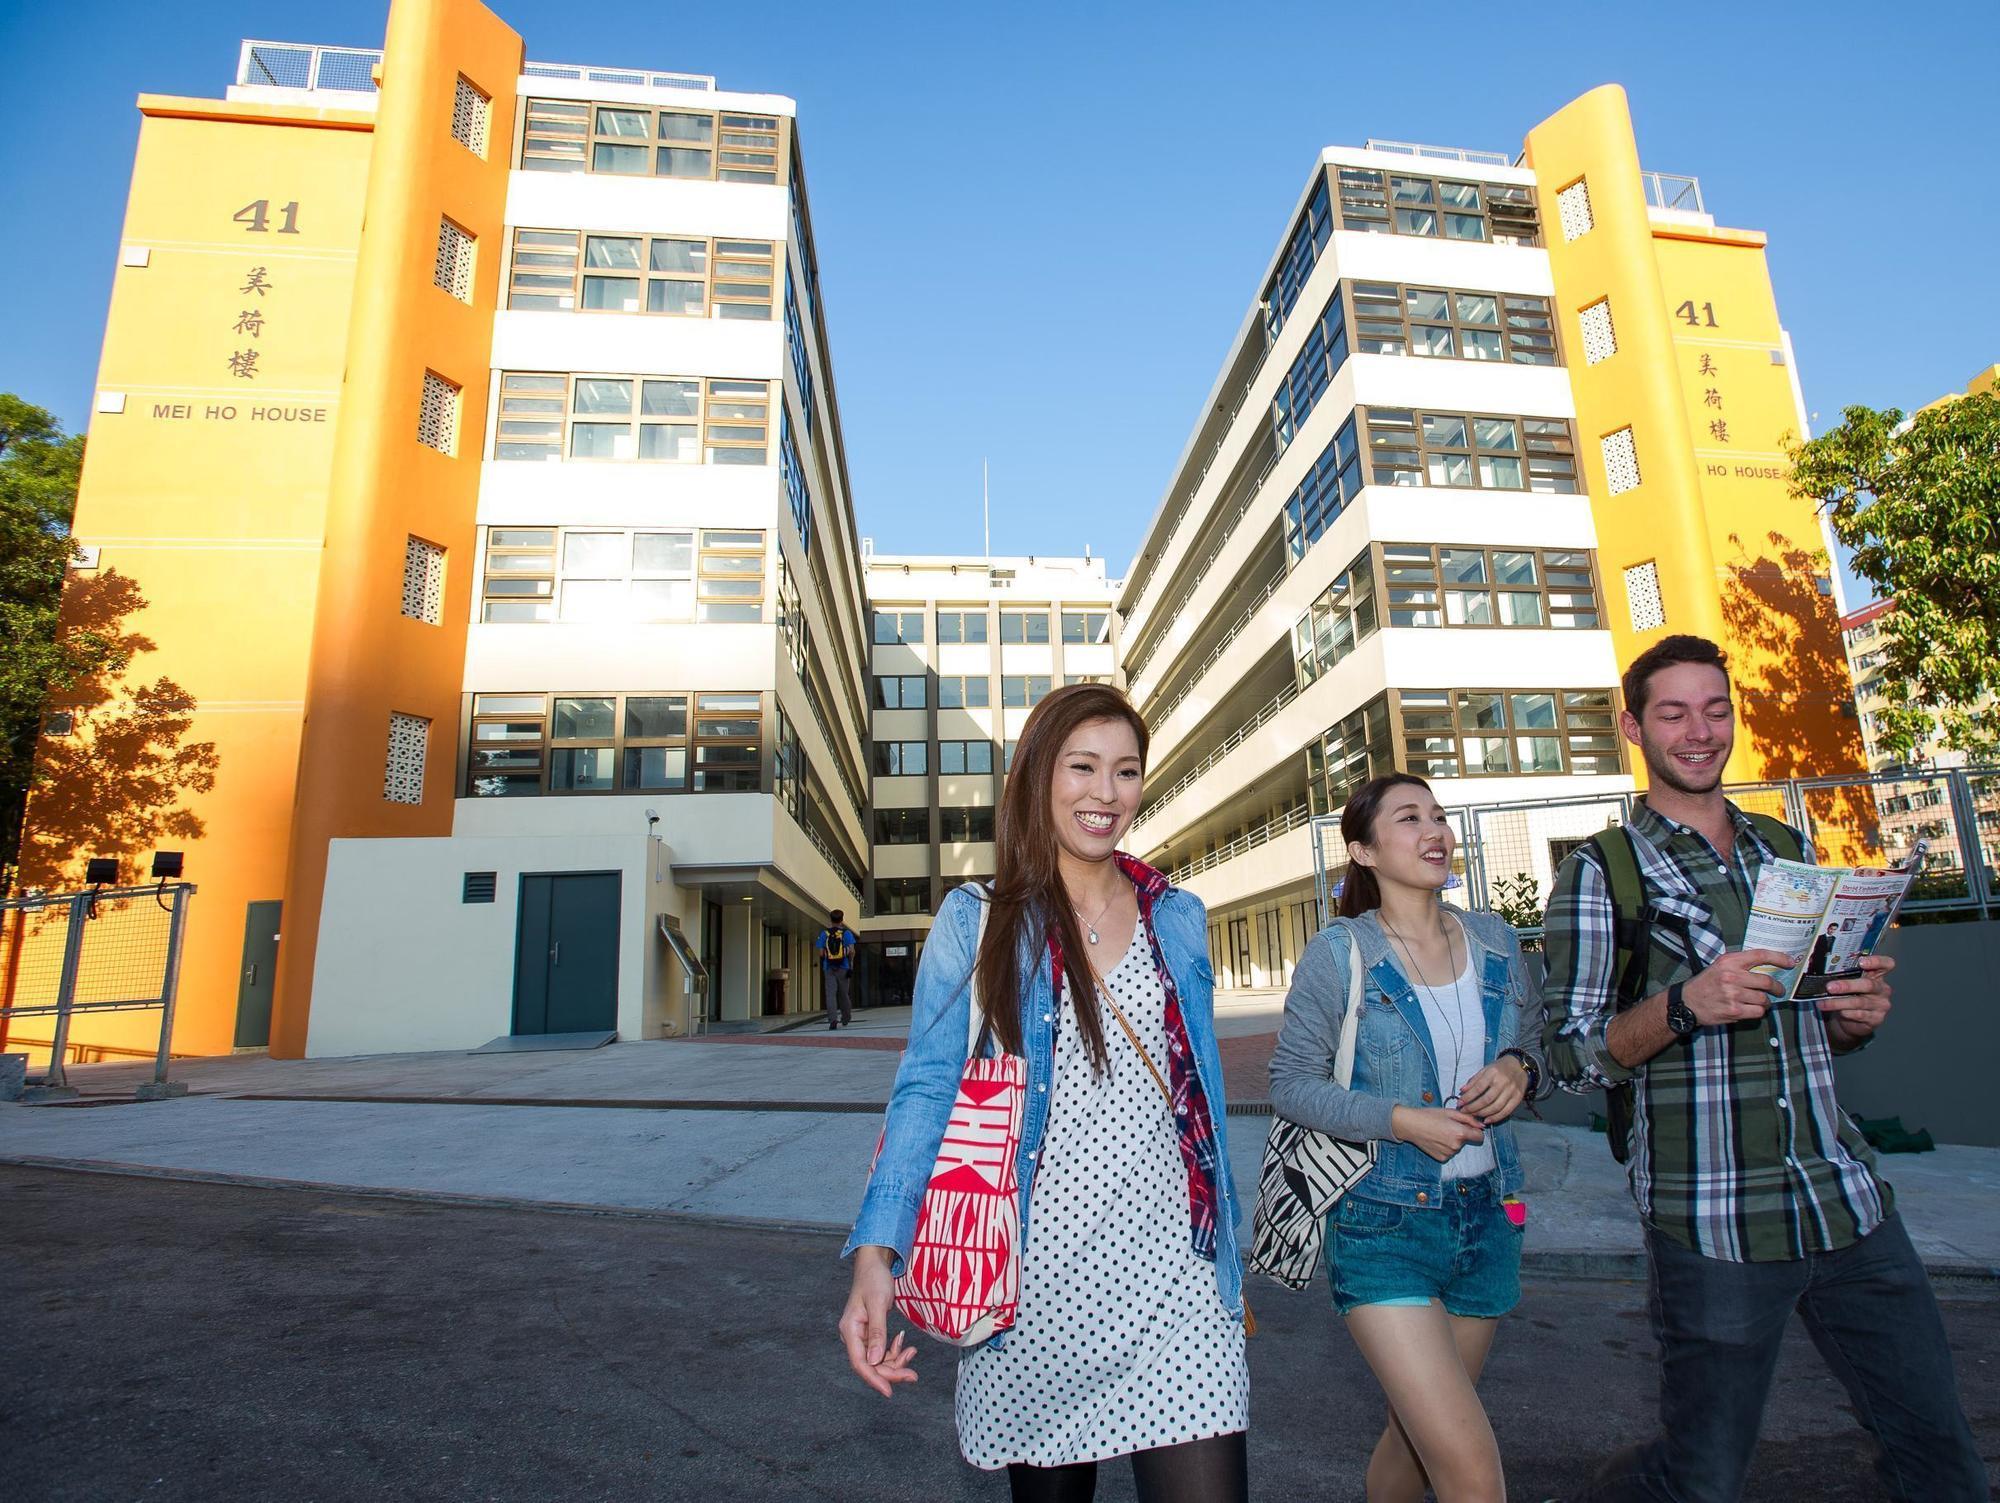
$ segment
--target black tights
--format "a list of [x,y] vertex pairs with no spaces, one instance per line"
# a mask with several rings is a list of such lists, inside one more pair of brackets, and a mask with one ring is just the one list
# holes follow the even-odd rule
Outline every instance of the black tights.
[[[1131,1455],[1138,1503],[1248,1503],[1246,1433],[1237,1432],[1138,1452]],[[1091,1503],[1095,1493],[1097,1462],[1051,1467],[1011,1464],[1008,1471],[1013,1503]]]

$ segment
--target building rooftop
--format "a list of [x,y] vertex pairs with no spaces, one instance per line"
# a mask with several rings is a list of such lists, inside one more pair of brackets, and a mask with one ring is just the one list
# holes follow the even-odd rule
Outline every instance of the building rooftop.
[[[367,94],[378,92],[373,73],[383,58],[382,50],[247,39],[242,41],[235,83],[237,87],[290,89]],[[716,91],[716,79],[709,75],[537,62],[524,63],[523,76],[665,90]]]

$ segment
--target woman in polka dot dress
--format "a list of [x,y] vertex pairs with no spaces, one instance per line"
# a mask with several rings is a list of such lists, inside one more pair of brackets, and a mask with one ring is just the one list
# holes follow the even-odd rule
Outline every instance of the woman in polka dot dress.
[[913,1379],[915,1349],[889,1333],[892,1278],[901,1272],[965,1058],[974,986],[996,1046],[1026,1056],[1028,1085],[1018,1166],[1023,1240],[1018,1318],[1012,1328],[960,1358],[955,1413],[962,1455],[981,1470],[1007,1469],[1014,1500],[1089,1500],[1099,1460],[1128,1455],[1144,1503],[1238,1503],[1247,1497],[1247,1382],[1236,1198],[1223,1139],[1224,1110],[1203,905],[1115,847],[1140,806],[1147,731],[1123,695],[1105,685],[1071,685],[1044,698],[1024,727],[999,813],[996,878],[989,891],[969,884],[947,896],[922,953],[910,1039],[890,1102],[882,1147],[847,1252],[854,1260],[852,1291],[840,1324],[851,1366],[882,1395]]

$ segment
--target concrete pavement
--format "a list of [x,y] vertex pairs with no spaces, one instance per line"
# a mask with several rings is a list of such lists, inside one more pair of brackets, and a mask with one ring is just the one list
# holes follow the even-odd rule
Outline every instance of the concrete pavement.
[[[149,1072],[142,1065],[81,1066],[70,1073],[95,1105],[0,1106],[0,1161],[148,1175],[346,1189],[393,1196],[838,1229],[852,1220],[898,1061],[907,1011],[870,1010],[835,1034],[820,1026],[699,1041],[648,1041],[570,1053],[389,1055],[342,1060],[281,1061],[250,1055],[175,1062],[192,1094],[174,1101],[130,1104],[129,1090]],[[1526,1242],[1531,1269],[1628,1277],[1641,1267],[1638,1227],[1623,1174],[1597,1134],[1526,1121],[1519,1130],[1531,1210]],[[1938,1276],[2000,1277],[2000,1150],[1947,1146],[1932,1154],[1888,1157],[1883,1163],[1918,1249]],[[1268,1119],[1257,1114],[1276,1005],[1254,999],[1224,1010],[1220,1021],[1232,1106],[1229,1137],[1237,1182],[1252,1189]]]

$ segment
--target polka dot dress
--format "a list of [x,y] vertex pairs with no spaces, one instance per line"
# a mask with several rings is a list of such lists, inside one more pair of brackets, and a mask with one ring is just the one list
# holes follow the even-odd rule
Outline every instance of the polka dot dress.
[[[1191,1247],[1187,1172],[1166,1098],[1108,1007],[1101,1015],[1110,1071],[1095,1077],[1066,984],[1058,1027],[1050,1118],[1033,1189],[1016,1324],[999,1349],[975,1348],[961,1357],[955,1411],[962,1453],[971,1465],[991,1471],[1015,1462],[1050,1467],[1097,1460],[1247,1429],[1248,1380],[1243,1327],[1219,1299],[1214,1266]],[[1163,992],[1142,927],[1106,983],[1159,1070],[1168,1072]]]

